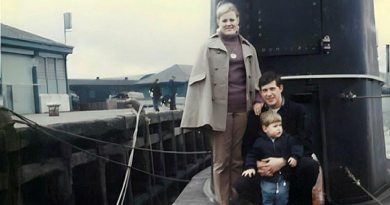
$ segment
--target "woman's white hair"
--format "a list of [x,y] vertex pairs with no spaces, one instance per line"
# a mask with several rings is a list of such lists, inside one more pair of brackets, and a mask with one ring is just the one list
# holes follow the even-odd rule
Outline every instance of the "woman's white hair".
[[222,1],[218,3],[217,7],[216,16],[218,20],[222,15],[223,15],[229,12],[233,11],[235,12],[237,17],[239,17],[239,13],[236,7],[233,3],[224,1]]

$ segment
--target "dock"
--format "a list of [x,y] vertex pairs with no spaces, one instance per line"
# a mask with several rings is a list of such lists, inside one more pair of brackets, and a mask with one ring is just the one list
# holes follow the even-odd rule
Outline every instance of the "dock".
[[[117,110],[62,112],[57,116],[49,117],[49,114],[23,115],[42,126],[57,130],[47,132],[67,143],[60,142],[46,134],[22,124],[17,123],[13,125],[8,124],[0,126],[0,155],[4,158],[0,162],[0,204],[23,204],[27,202],[31,204],[74,205],[88,204],[103,205],[109,205],[116,204],[122,185],[127,168],[121,164],[127,164],[136,126],[136,120],[135,109],[121,109]],[[147,108],[145,113],[141,115],[138,130],[136,147],[156,150],[173,151],[173,153],[152,152],[148,150],[135,150],[134,154],[133,167],[144,172],[132,170],[124,204],[145,205],[152,205],[156,204],[167,205],[173,203],[193,176],[210,165],[212,157],[208,154],[180,154],[176,152],[200,152],[211,149],[208,141],[201,132],[181,129],[180,125],[182,114],[182,110],[154,112],[152,108]],[[90,139],[113,143],[108,144],[77,137],[76,134]],[[103,157],[109,160],[101,159],[84,151]],[[72,146],[76,146],[86,151],[80,150]],[[13,116],[13,120],[20,120]]]
[[215,197],[210,188],[210,184],[211,167],[208,167],[193,177],[191,181],[185,188],[179,196],[173,205],[217,205],[219,204],[215,201]]

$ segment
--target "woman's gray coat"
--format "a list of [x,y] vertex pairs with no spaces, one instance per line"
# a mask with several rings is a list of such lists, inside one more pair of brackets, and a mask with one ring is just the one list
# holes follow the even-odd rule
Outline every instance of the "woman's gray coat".
[[[203,45],[193,67],[189,80],[187,93],[181,125],[182,128],[198,128],[209,124],[214,131],[225,131],[226,125],[228,94],[229,59],[227,50],[223,43],[217,34],[213,34]],[[258,92],[258,81],[261,75],[255,48],[245,39],[240,35],[242,46],[242,50],[246,74],[246,85],[247,111],[251,110],[252,106],[255,102],[256,92]]]

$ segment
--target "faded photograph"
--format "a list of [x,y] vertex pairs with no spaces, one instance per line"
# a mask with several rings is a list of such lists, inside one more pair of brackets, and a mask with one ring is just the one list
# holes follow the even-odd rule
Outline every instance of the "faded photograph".
[[263,205],[390,204],[390,26],[390,0],[313,0],[309,1],[285,0],[199,0],[195,1],[173,0],[1,0],[0,5],[1,10],[0,109],[0,205],[225,205]]

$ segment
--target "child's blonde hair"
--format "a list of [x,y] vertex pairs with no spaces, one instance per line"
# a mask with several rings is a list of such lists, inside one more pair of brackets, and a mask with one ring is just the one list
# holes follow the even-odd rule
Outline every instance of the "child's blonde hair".
[[277,113],[271,110],[269,111],[267,111],[263,113],[261,113],[260,117],[261,125],[265,126],[269,126],[270,124],[278,122],[282,122],[282,120],[281,116]]

